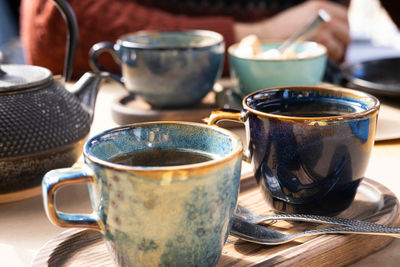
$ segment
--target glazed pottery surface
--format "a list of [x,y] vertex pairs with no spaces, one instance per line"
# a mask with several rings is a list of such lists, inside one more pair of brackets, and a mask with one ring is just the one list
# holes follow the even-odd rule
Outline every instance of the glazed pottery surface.
[[117,81],[122,81],[126,88],[135,95],[139,96],[154,107],[159,108],[176,108],[187,107],[199,103],[205,95],[211,91],[216,80],[220,77],[223,65],[225,47],[223,37],[215,32],[200,30],[190,30],[192,31],[169,32],[145,31],[122,35],[115,45],[105,42],[93,46],[91,53],[92,66],[96,69],[101,69],[97,62],[97,55],[103,51],[111,52],[120,62],[123,78],[117,77]]
[[[231,78],[235,81],[236,91],[244,96],[261,89],[280,86],[303,85],[318,85],[321,81],[326,67],[327,57],[325,47],[314,42],[302,42],[294,45],[293,49],[297,53],[311,52],[309,57],[297,59],[266,59],[242,57],[236,54],[237,44],[230,46],[228,50]],[[280,43],[261,43],[262,51],[279,48]]]
[[[49,217],[55,224],[68,227],[87,227],[99,230],[104,234],[104,238],[118,265],[123,266],[214,266],[220,257],[221,251],[231,226],[230,220],[236,205],[239,187],[242,153],[240,138],[221,128],[200,124],[163,122],[136,124],[111,130],[89,139],[84,148],[85,168],[55,170],[47,173],[43,181],[43,191],[44,201]],[[127,166],[110,162],[110,158],[150,148],[163,149],[187,149],[201,151],[213,155],[213,159],[206,162],[177,166],[155,167]],[[55,212],[50,200],[53,193],[52,188],[60,186],[64,183],[71,183],[77,177],[89,177],[89,189],[95,216],[71,215]]]
[[[293,86],[267,89],[256,92],[245,97],[243,101],[243,109],[241,113],[234,113],[227,111],[217,111],[210,118],[212,123],[225,118],[236,118],[241,121],[245,121],[249,139],[247,155],[251,159],[257,181],[267,201],[276,209],[283,212],[322,214],[333,215],[347,208],[353,200],[358,186],[365,173],[374,141],[379,103],[375,97],[358,91],[347,89]],[[284,112],[288,106],[296,104],[295,108],[289,114]],[[313,114],[301,113],[314,104]]]

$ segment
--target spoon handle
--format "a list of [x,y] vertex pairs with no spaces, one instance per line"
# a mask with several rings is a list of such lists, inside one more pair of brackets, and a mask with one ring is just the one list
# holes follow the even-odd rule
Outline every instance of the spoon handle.
[[372,227],[391,227],[386,225],[378,224],[366,221],[362,221],[354,219],[333,217],[317,215],[303,214],[278,214],[262,216],[255,214],[242,205],[237,205],[234,215],[238,219],[246,221],[250,223],[256,224],[267,221],[282,220],[301,221],[306,222],[319,223],[323,223],[344,226]]
[[270,228],[263,226],[247,222],[238,218],[234,218],[233,221],[230,233],[231,235],[250,242],[268,245],[277,245],[287,243],[301,237],[325,234],[357,234],[380,235],[400,238],[400,228],[394,227],[368,226],[370,227],[354,226],[337,227],[337,226],[326,228],[308,230],[292,234],[288,234],[274,230]]
[[391,226],[373,223],[371,222],[357,220],[353,219],[341,218],[325,216],[314,215],[302,214],[276,214],[278,215],[264,216],[259,216],[257,222],[252,223],[258,223],[266,221],[277,220],[288,220],[308,222],[318,223],[322,223],[338,225],[345,226],[366,227],[383,228],[391,228]]
[[296,239],[300,237],[307,236],[325,234],[358,234],[379,235],[388,236],[398,238],[400,238],[400,228],[394,227],[376,227],[370,226],[372,227],[354,226],[350,226],[346,227],[332,227],[319,229],[309,230],[302,232],[296,233],[291,235],[287,235],[288,241]]
[[322,23],[330,21],[330,16],[325,10],[321,9],[320,8],[317,15],[308,25],[298,32],[285,41],[282,45],[280,45],[278,49],[281,53],[282,54],[284,54],[284,51],[300,39],[305,36],[315,28],[321,24]]

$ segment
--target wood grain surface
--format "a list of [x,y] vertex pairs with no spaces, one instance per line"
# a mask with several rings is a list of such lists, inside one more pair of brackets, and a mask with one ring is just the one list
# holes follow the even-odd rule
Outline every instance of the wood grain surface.
[[[280,246],[268,246],[251,243],[229,236],[222,253],[218,266],[345,266],[383,248],[391,242],[394,238],[381,236],[330,234],[304,238]],[[38,253],[33,262],[33,267],[52,266],[115,266],[99,232],[90,230],[70,229],[60,234],[46,244]],[[354,203],[337,217],[354,218],[389,225],[399,225],[399,204],[397,199],[390,190],[378,183],[369,179],[364,179],[361,184]],[[239,203],[260,214],[274,213],[271,209],[267,207],[257,187],[253,176],[242,177],[241,186],[241,192],[239,196]],[[323,227],[319,224],[299,222],[276,221],[270,226],[281,231],[294,232],[315,227]]]

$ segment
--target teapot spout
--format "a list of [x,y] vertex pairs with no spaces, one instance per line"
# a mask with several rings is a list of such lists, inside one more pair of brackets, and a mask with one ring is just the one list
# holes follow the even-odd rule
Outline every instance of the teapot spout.
[[109,73],[105,72],[100,72],[96,73],[90,72],[86,72],[73,86],[70,91],[72,93],[81,101],[81,104],[87,111],[90,115],[92,121],[93,117],[94,111],[98,90],[104,78],[109,77]]

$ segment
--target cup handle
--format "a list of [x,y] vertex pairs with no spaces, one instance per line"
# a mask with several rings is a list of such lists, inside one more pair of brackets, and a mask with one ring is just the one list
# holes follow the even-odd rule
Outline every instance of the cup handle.
[[[103,53],[103,52],[107,52],[111,54],[116,63],[120,64],[120,60],[118,54],[119,49],[119,45],[115,45],[109,42],[99,42],[92,46],[92,47],[89,52],[89,64],[94,71],[95,72],[109,72],[99,63],[98,59],[99,55]],[[124,84],[121,76],[110,72],[110,77],[119,83]]]
[[54,224],[61,227],[74,228],[88,228],[100,231],[99,219],[94,213],[85,215],[81,214],[70,214],[59,212],[56,208],[55,198],[57,189],[65,185],[77,183],[88,183],[93,182],[94,173],[92,174],[80,167],[76,167],[74,168],[67,168],[52,170],[45,174],[42,183],[42,191],[44,207],[49,220]]
[[[219,109],[217,110],[213,110],[208,118],[204,118],[203,121],[207,123],[209,125],[215,125],[220,121],[226,120],[239,122],[245,124],[247,120],[248,114],[248,113],[242,110],[242,111],[231,109]],[[250,150],[251,149],[244,149],[243,154],[243,159],[247,162],[251,162],[252,154]],[[248,128],[246,125],[246,131],[247,143],[249,143],[250,137],[249,139]]]

